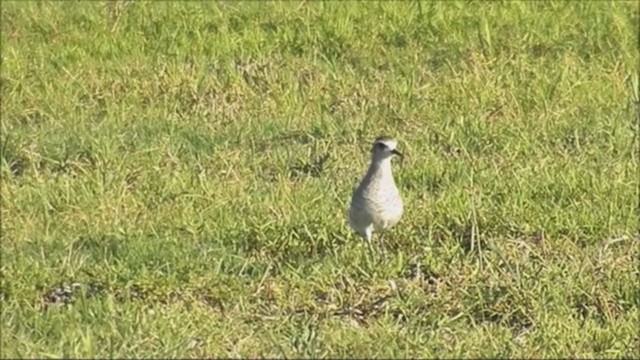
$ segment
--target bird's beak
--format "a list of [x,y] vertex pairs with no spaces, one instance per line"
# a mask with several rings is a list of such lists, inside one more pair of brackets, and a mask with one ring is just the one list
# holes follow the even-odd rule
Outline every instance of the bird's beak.
[[402,158],[404,158],[404,155],[400,152],[395,149],[394,149],[390,152],[393,154],[398,156]]

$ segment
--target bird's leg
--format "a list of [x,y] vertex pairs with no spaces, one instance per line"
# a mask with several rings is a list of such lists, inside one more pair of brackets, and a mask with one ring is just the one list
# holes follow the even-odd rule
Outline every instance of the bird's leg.
[[370,251],[373,251],[371,242],[373,233],[373,226],[371,225],[365,229],[365,240]]
[[365,228],[365,240],[369,243],[371,242],[373,231],[373,225],[369,225],[369,226]]

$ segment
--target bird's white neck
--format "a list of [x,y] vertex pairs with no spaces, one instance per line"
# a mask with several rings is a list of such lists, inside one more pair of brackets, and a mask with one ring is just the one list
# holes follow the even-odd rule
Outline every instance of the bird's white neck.
[[392,173],[391,158],[384,158],[386,159],[381,159],[373,161],[372,162],[367,172],[371,175],[386,177],[388,176],[393,178]]

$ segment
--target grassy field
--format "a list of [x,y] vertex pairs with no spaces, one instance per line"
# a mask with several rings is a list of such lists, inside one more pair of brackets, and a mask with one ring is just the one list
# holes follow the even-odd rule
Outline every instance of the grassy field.
[[[3,357],[599,357],[640,357],[639,212],[638,2],[283,2],[2,2],[1,132],[2,220],[1,344]],[[348,228],[345,217],[351,192],[367,165],[371,140],[381,134],[396,136],[407,159],[394,164],[396,179],[407,206],[404,218],[386,237],[387,251],[371,252]]]

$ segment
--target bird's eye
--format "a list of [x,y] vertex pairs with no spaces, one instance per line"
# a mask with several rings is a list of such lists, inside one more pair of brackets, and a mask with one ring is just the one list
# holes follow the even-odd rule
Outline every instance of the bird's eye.
[[386,144],[382,143],[376,143],[376,148],[381,149],[385,149],[387,148]]

